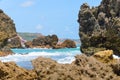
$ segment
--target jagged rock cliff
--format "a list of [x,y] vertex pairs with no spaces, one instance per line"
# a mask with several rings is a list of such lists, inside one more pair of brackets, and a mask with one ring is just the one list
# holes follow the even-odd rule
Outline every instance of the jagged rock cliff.
[[0,48],[4,47],[5,44],[9,38],[16,36],[17,33],[16,32],[15,24],[14,24],[12,19],[11,21],[11,18],[6,15],[1,9],[0,12]]
[[[7,15],[0,9],[0,51],[1,53],[0,55],[1,57],[3,53],[4,56],[12,53],[9,48],[11,48],[8,46],[8,42],[9,44],[12,43],[8,40],[10,39],[16,36],[17,36],[15,25],[12,19]],[[17,45],[16,47],[18,47]],[[11,47],[12,47],[12,46],[11,45]]]
[[90,8],[86,3],[81,6],[78,17],[78,22],[80,25],[79,31],[79,35],[81,40],[81,51],[87,55],[92,55],[96,52],[109,49],[112,49],[116,55],[120,56],[120,0],[102,0],[101,4],[98,7],[94,7]]

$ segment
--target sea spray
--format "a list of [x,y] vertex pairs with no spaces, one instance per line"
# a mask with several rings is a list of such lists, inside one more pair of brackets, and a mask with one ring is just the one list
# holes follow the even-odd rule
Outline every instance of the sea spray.
[[59,63],[64,63],[62,64],[69,63],[70,63],[75,60],[74,56],[81,53],[79,47],[75,48],[70,48],[56,49],[41,49],[37,48],[31,49],[32,48],[26,49],[12,49],[12,51],[16,54],[6,56],[4,57],[0,57],[0,60],[3,62],[7,62],[12,61],[16,62],[19,66],[29,69],[30,69],[32,68],[31,61],[36,58],[40,56],[48,58],[50,58],[57,61]]

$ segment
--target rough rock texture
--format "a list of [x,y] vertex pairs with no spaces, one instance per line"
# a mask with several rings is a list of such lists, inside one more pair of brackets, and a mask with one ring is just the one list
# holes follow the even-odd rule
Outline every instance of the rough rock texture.
[[58,40],[58,37],[55,35],[51,35],[53,36],[47,35],[49,36],[45,36],[39,37],[35,39],[33,39],[32,44],[33,46],[37,47],[38,46],[42,46],[40,47],[44,46],[43,47],[49,46],[52,47],[57,44]]
[[22,48],[21,41],[20,37],[19,36],[15,36],[15,37],[8,39],[7,44],[8,47],[13,48]]
[[18,46],[19,44],[19,47],[21,45],[19,40],[17,39],[12,39],[12,42],[9,42],[10,45],[11,43],[11,46],[8,46],[8,41],[10,39],[16,36],[17,36],[15,25],[13,22],[13,20],[8,16],[0,9],[0,56],[4,56],[10,54],[12,54],[12,51],[10,51],[10,48],[17,47],[18,48],[18,47],[17,45],[16,47],[16,42]]
[[28,48],[35,48],[33,47],[38,48],[51,48],[55,49],[66,48],[75,48],[76,46],[75,42],[69,39],[65,40],[63,43],[59,44],[58,43],[58,37],[55,35],[51,35],[53,36],[47,35],[49,36],[43,36],[33,39],[33,41],[29,41],[25,43],[25,46]]
[[100,51],[94,54],[93,56],[98,60],[104,63],[111,63],[112,61],[112,64],[115,60],[113,57],[113,51],[111,50],[106,50],[104,51]]
[[75,48],[76,46],[75,42],[69,39],[65,40],[61,45],[61,46],[69,48]]
[[118,74],[116,75],[120,76],[120,59],[118,60],[116,61],[118,62],[110,64],[110,68],[111,66],[115,74]]
[[15,24],[14,24],[12,19],[11,21],[11,18],[6,15],[1,9],[0,12],[0,48],[3,48],[5,46],[8,39],[13,37],[16,36],[16,31]]
[[[35,72],[36,72],[38,76],[38,80],[118,80],[120,79],[119,72],[118,72],[120,65],[109,65],[102,63],[98,61],[93,57],[88,57],[84,55],[78,55],[77,57],[76,55],[76,60],[71,64],[59,64],[55,61],[52,60],[48,58],[44,58],[40,57],[32,61],[33,67],[34,65]],[[115,68],[116,67],[118,68]]]
[[14,62],[10,62],[4,63],[0,62],[0,80],[34,80],[38,77],[37,76],[35,72],[31,70],[32,71],[26,70],[17,66]]
[[100,51],[109,49],[112,50],[113,50],[114,54],[118,55],[119,57],[120,55],[120,6],[119,8],[120,4],[120,0],[102,0],[101,4],[97,7],[90,8],[86,3],[81,6],[78,17],[78,22],[80,25],[79,31],[79,35],[81,40],[81,51],[87,55],[93,55],[93,53]]
[[62,44],[58,44],[52,47],[55,49],[64,48],[76,48],[76,44],[73,40],[67,39],[66,40],[61,43]]
[[25,47],[28,48],[32,48],[33,46],[32,45],[32,41],[28,41],[25,43]]
[[6,46],[0,50],[0,56],[6,56],[10,54],[14,54],[13,53],[10,49],[10,48]]

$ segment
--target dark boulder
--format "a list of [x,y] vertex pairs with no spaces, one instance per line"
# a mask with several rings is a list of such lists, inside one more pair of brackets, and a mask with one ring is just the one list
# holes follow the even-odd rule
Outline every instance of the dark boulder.
[[29,41],[25,42],[25,47],[28,48],[32,48],[32,41]]
[[76,48],[76,44],[73,40],[67,39],[66,40],[62,42],[59,44],[54,45],[53,47],[54,49],[67,48]]
[[8,41],[7,46],[11,48],[22,48],[21,41],[20,37],[19,36],[15,36],[15,37],[8,39]]
[[52,47],[58,43],[58,37],[55,35],[49,35],[47,36],[41,36],[37,38],[36,38],[31,41],[26,42],[25,44],[27,48],[34,48],[32,47],[41,48],[54,48]]
[[69,39],[66,40],[60,45],[65,48],[65,47],[68,48],[76,48],[76,45],[74,41]]

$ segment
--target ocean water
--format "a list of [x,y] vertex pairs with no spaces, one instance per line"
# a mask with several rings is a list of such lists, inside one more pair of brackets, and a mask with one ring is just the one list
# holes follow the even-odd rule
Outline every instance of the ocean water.
[[4,57],[0,57],[0,60],[3,62],[7,62],[12,61],[16,62],[17,65],[27,69],[32,69],[33,67],[31,61],[36,58],[40,56],[47,58],[50,58],[57,61],[59,63],[65,64],[66,63],[70,63],[75,60],[74,56],[80,54],[81,54],[80,49],[80,47],[76,47],[78,48],[70,48],[56,49],[42,49],[38,48],[30,49],[32,48],[26,49],[10,49],[16,54],[6,56]]

